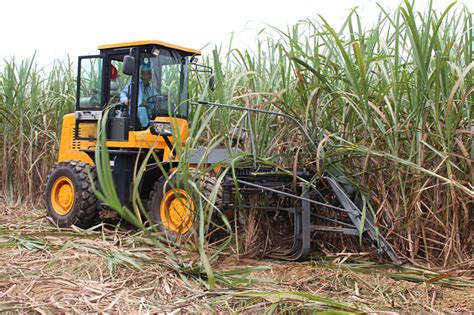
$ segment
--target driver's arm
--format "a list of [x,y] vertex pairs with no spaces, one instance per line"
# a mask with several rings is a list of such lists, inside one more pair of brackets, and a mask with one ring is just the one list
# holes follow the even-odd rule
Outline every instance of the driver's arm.
[[120,95],[120,102],[128,106],[129,102],[129,94],[130,84],[131,82],[129,81],[121,92]]

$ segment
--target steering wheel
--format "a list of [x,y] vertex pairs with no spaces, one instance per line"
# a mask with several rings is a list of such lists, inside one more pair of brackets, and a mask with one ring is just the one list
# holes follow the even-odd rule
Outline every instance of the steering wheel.
[[149,103],[156,103],[160,104],[167,101],[168,97],[167,95],[163,95],[155,94],[155,95],[148,97],[147,96],[146,102]]

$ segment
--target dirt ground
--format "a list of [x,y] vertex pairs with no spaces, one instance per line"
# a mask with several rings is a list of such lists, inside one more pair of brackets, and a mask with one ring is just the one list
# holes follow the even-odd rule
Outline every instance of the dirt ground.
[[225,312],[259,313],[264,312],[308,312],[330,310],[353,312],[449,312],[469,313],[474,310],[474,278],[456,277],[456,271],[434,273],[414,267],[397,268],[347,260],[343,257],[314,260],[299,263],[239,258],[230,250],[222,254],[211,263],[216,283],[214,288],[209,285],[212,281],[199,265],[198,255],[184,252],[179,260],[135,231],[119,231],[111,226],[103,226],[93,231],[83,231],[75,229],[57,229],[45,218],[43,209],[10,206],[0,203],[0,309],[1,313],[90,312]]

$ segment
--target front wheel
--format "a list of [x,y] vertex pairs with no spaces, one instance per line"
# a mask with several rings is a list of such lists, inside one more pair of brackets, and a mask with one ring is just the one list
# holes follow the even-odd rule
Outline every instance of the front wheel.
[[154,185],[149,198],[148,208],[153,224],[156,224],[158,231],[164,234],[169,240],[174,241],[180,238],[185,238],[190,235],[194,226],[195,216],[196,202],[198,202],[195,197],[188,194],[185,189],[183,181],[175,176],[170,177],[169,180],[163,175]]
[[97,223],[99,216],[96,205],[97,199],[93,191],[87,170],[89,167],[92,180],[95,181],[97,176],[94,167],[80,161],[69,161],[65,162],[56,163],[53,168],[49,173],[46,182],[46,187],[44,197],[47,210],[47,215],[60,227],[70,227],[72,224],[82,228],[88,228]]
[[[164,234],[168,240],[172,241],[181,240],[188,240],[199,223],[198,219],[199,217],[198,210],[200,199],[199,193],[190,193],[185,190],[184,180],[180,175],[175,173],[167,180],[166,176],[162,176],[154,185],[150,195],[148,206],[148,211],[151,217],[152,223],[156,225],[158,231]],[[203,195],[208,199],[214,199],[215,205],[219,207],[222,196],[222,187],[216,187],[216,178],[209,175],[204,175],[199,178],[197,185],[200,189]],[[217,231],[216,225],[219,216],[217,212],[214,212],[211,221],[213,224],[207,232],[211,235]],[[212,198],[213,192],[215,193]]]

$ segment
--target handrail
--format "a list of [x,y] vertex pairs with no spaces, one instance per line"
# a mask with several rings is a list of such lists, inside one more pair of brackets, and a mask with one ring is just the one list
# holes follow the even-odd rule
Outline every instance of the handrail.
[[[204,101],[199,101],[197,102],[191,102],[191,105],[202,105],[212,107],[214,106],[228,108],[236,110],[247,111],[247,117],[249,124],[250,124],[250,112],[254,112],[268,114],[285,117],[290,119],[296,123],[308,140],[315,149],[318,149],[315,143],[309,135],[303,125],[294,117],[283,113],[266,110],[257,109],[244,107],[233,105],[217,103],[210,102]],[[251,140],[252,152],[254,159],[254,164],[256,164],[256,151],[254,142],[253,131],[250,125],[249,127],[251,135]]]

